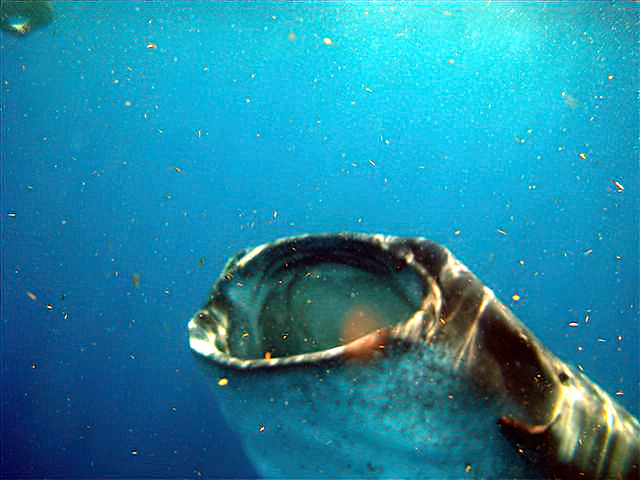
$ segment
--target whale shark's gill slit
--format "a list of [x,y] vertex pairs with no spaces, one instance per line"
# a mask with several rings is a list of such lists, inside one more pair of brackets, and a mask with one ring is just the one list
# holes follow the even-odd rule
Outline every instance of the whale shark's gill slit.
[[637,478],[640,453],[640,427],[637,421],[599,387],[546,350],[534,336],[465,266],[456,260],[447,249],[425,239],[344,234],[289,237],[232,256],[212,290],[207,303],[189,322],[190,344],[205,369],[213,374],[226,417],[242,436],[247,452],[263,475],[274,477],[380,477],[409,478],[524,477]]

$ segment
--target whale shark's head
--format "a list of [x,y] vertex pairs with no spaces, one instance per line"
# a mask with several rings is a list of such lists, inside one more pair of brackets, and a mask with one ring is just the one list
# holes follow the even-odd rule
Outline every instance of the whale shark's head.
[[638,472],[639,424],[593,383],[548,352],[523,324],[478,279],[445,248],[425,239],[353,234],[295,236],[241,252],[229,260],[205,304],[189,322],[190,346],[205,368],[212,373],[228,420],[240,432],[249,455],[263,475],[278,477],[352,477],[461,478],[468,475],[498,477],[591,476],[632,476]]

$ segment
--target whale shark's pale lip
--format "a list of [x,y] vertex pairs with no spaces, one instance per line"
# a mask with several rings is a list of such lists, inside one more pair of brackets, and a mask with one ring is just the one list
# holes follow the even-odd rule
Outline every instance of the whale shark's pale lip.
[[[271,370],[286,378],[286,367],[338,362],[331,370],[332,375],[353,375],[353,368],[372,384],[385,382],[380,365],[398,369],[413,364],[445,376],[441,387],[483,399],[476,412],[467,405],[472,400],[444,397],[445,401],[465,412],[465,416],[485,420],[488,445],[500,431],[512,440],[524,467],[490,467],[492,461],[478,461],[482,468],[499,468],[490,475],[530,474],[597,477],[637,477],[640,452],[640,427],[637,421],[595,384],[547,351],[528,329],[477,278],[446,249],[424,238],[407,238],[354,234],[327,234],[287,238],[242,252],[230,259],[205,304],[189,322],[190,347],[197,355],[223,367],[244,371]],[[419,397],[429,390],[431,399],[440,394],[433,385],[419,385],[424,373],[414,372],[407,377],[406,395]],[[341,463],[333,453],[319,470],[332,468],[333,475],[352,475],[354,457]],[[300,475],[265,459],[269,455],[255,453],[265,474]],[[244,390],[246,407],[265,412],[269,406],[260,407],[260,382],[253,382],[254,394]],[[381,455],[379,461],[386,466],[386,476],[410,475],[399,466],[392,472]],[[437,471],[454,477],[462,466],[455,465]],[[412,444],[433,447],[426,437]],[[438,420],[438,406],[430,409],[434,422]],[[304,374],[294,373],[295,382],[304,382]],[[258,452],[265,447],[256,448],[247,440],[248,449]],[[279,448],[286,448],[285,434],[275,439],[284,443]],[[446,419],[449,429],[456,419]],[[382,423],[387,418],[375,411]],[[486,416],[495,417],[486,424]]]

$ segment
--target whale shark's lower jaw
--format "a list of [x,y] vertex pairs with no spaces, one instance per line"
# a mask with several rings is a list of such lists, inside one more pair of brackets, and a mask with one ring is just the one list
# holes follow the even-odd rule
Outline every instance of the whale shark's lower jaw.
[[230,259],[204,305],[189,322],[190,345],[203,366],[213,374],[227,419],[239,431],[248,453],[262,474],[269,477],[524,478],[639,478],[640,424],[598,386],[547,351],[526,327],[480,281],[445,248],[426,239],[354,234],[327,234],[287,238],[239,253]]

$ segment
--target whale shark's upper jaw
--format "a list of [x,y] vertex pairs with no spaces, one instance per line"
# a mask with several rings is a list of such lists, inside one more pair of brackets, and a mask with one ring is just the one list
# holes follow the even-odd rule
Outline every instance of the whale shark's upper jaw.
[[[227,417],[243,433],[248,451],[264,474],[278,476],[357,476],[358,455],[327,449],[323,457],[308,438],[295,455],[314,457],[301,472],[273,454],[291,447],[292,438],[302,436],[309,422],[327,423],[329,413],[344,419],[328,436],[332,445],[338,438],[349,439],[355,453],[364,423],[375,451],[392,442],[399,451],[390,456],[377,451],[377,476],[460,476],[472,472],[486,476],[558,475],[593,478],[637,476],[640,453],[640,425],[596,385],[548,352],[525,326],[480,281],[445,248],[423,238],[406,238],[353,234],[329,234],[287,238],[240,253],[230,259],[204,306],[189,322],[190,346],[199,356],[228,369],[225,375],[234,377]],[[316,384],[318,378],[299,366],[324,365],[327,394],[344,396],[327,412],[327,399],[321,398],[321,387],[311,402],[316,407],[292,424],[292,412],[275,409],[264,399],[275,389],[300,412],[306,411],[310,399],[300,393],[300,384]],[[247,425],[247,418],[276,417],[281,430],[264,446]],[[387,396],[391,383],[394,391],[402,388],[403,401],[378,398],[364,414],[356,399]],[[389,411],[400,405],[413,415],[389,426]],[[513,452],[504,452],[500,442],[509,437],[513,444]],[[370,422],[351,424],[348,415],[365,416]],[[468,432],[465,440],[457,441],[462,430]],[[305,433],[306,437],[320,435],[316,430]],[[435,450],[433,457],[423,452]]]

